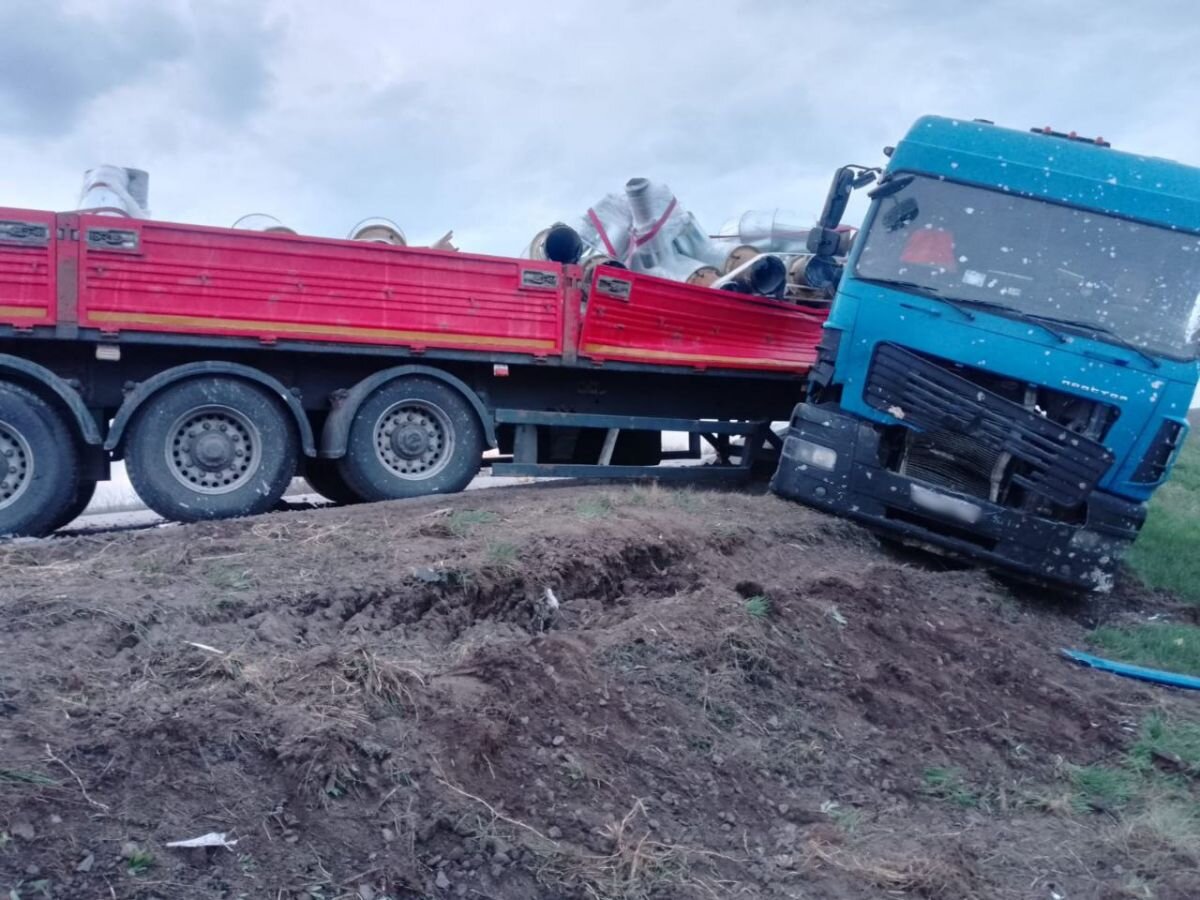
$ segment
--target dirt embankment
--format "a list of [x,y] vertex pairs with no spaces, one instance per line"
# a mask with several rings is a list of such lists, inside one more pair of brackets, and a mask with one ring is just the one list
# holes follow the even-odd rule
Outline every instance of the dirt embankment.
[[[499,898],[886,897],[1200,897],[1197,854],[1153,845],[1109,814],[1068,810],[1064,771],[1121,755],[1146,710],[1179,701],[1165,692],[1074,668],[1056,658],[1060,645],[1079,645],[1092,608],[1011,592],[980,572],[938,568],[886,553],[861,529],[770,497],[643,488],[523,489],[125,534],[88,536],[0,548],[0,887],[18,898]],[[170,849],[167,842],[224,831],[231,848]]]

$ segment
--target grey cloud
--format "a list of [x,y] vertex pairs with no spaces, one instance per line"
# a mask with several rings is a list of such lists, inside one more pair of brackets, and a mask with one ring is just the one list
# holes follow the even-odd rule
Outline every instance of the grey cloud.
[[45,136],[67,133],[90,101],[119,86],[136,81],[160,63],[181,53],[189,40],[181,22],[153,6],[135,7],[114,4],[112,11],[96,17],[67,14],[55,3],[17,0],[0,6],[0,129]]
[[86,15],[64,10],[62,3],[11,1],[0,6],[0,129],[42,137],[58,137],[73,131],[91,103],[117,90],[157,81],[171,84],[173,107],[159,111],[166,120],[185,107],[225,123],[236,123],[264,105],[271,79],[266,65],[283,32],[251,4],[215,3],[196,4],[189,12],[153,0],[104,6],[102,12]]
[[191,55],[197,75],[198,89],[195,98],[201,110],[231,123],[241,120],[265,104],[271,80],[268,63],[285,33],[282,25],[265,19],[261,10],[256,15],[251,4],[227,3],[211,3],[204,6],[205,14],[196,21]]

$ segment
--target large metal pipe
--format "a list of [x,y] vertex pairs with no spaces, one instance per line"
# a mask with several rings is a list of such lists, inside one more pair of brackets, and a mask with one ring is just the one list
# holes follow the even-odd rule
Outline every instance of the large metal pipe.
[[776,209],[772,210],[750,210],[725,225],[721,230],[720,239],[751,245],[763,251],[792,252],[804,252],[810,226],[797,214],[787,210]]
[[747,261],[712,284],[713,288],[763,296],[775,297],[780,295],[786,283],[787,277],[787,268],[783,261],[778,257],[767,254],[762,254]]
[[584,246],[579,234],[571,227],[562,223],[555,224],[539,232],[533,239],[527,252],[528,258],[556,262],[564,264],[575,264],[582,258]]

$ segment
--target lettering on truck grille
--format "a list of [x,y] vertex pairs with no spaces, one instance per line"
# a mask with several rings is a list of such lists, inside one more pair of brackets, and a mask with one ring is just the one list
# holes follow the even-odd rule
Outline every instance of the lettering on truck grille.
[[1060,383],[1064,386],[1095,395],[1103,396],[1118,401],[1127,402],[1130,397],[1115,392],[1065,379]]

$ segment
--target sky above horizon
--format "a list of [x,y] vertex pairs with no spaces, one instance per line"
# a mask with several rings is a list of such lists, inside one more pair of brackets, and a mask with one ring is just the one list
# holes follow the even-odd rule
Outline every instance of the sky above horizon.
[[1188,2],[1148,0],[1131,16],[1127,4],[1008,0],[985,4],[865,0],[852,7],[774,0],[577,3],[410,3],[370,0],[333,5],[302,0],[130,0],[109,8],[71,0],[4,0],[0,13],[0,204],[65,210],[75,206],[84,169],[106,162],[149,170],[151,210],[157,218],[225,226],[247,213],[269,213],[302,233],[343,236],[365,216],[385,216],[399,223],[414,243],[431,242],[451,228],[463,250],[515,255],[544,224],[575,215],[634,175],[667,182],[710,232],[747,209],[783,207],[811,220],[819,210],[832,170],[844,162],[876,163],[921,113],[987,118],[1019,128],[1045,124],[1109,138],[1116,147],[1200,164],[1200,126],[1191,93],[1200,80],[1200,26]]

